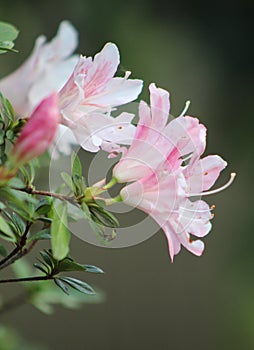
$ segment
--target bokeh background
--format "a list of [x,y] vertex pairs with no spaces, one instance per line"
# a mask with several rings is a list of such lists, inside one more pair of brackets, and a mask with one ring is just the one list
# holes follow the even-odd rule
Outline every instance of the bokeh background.
[[[206,154],[219,154],[230,163],[217,184],[226,182],[230,172],[236,171],[238,175],[233,185],[226,191],[208,198],[211,204],[216,204],[216,215],[213,221],[213,230],[205,240],[207,248],[203,256],[198,258],[183,250],[171,265],[168,254],[166,240],[161,231],[148,240],[136,246],[122,249],[104,249],[90,245],[73,236],[72,253],[80,261],[100,266],[106,271],[105,275],[86,278],[89,283],[104,291],[107,300],[97,305],[88,305],[75,312],[58,308],[53,316],[47,316],[27,305],[5,315],[3,320],[5,324],[18,330],[29,341],[42,344],[47,349],[96,349],[113,350],[146,349],[203,350],[254,349],[254,240],[252,219],[253,185],[253,58],[253,31],[251,2],[215,1],[211,2],[197,1],[132,0],[126,1],[112,0],[32,1],[2,0],[0,4],[1,20],[10,21],[22,31],[16,43],[19,55],[9,54],[2,58],[0,75],[4,76],[18,66],[28,55],[37,36],[43,33],[50,39],[54,35],[61,20],[69,19],[80,33],[79,53],[93,56],[109,40],[119,45],[122,66],[146,82],[142,98],[147,99],[147,87],[151,81],[171,92],[172,114],[179,115],[186,100],[191,99],[190,114],[199,117],[208,128],[208,142]],[[7,289],[16,292],[16,285]]]

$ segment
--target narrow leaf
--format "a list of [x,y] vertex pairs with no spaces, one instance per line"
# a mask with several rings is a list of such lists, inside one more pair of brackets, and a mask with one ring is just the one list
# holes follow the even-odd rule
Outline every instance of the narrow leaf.
[[73,193],[75,189],[75,188],[73,184],[72,178],[71,177],[68,173],[64,172],[62,172],[61,175],[62,178],[65,183],[69,188]]
[[85,268],[87,272],[94,273],[99,273],[101,274],[105,272],[101,269],[95,266],[91,265],[85,265],[87,264],[83,265]]
[[72,156],[72,178],[75,174],[76,175],[81,178],[82,176],[82,166],[79,158],[77,154],[73,153]]
[[16,237],[14,233],[7,222],[6,221],[1,215],[0,217],[0,231],[2,232],[13,241],[16,242]]
[[51,243],[52,247],[53,255],[56,260],[60,260],[64,259],[67,255],[69,251],[70,233],[67,226],[67,208],[66,203],[60,203],[53,211],[53,220],[51,226]]
[[50,239],[51,237],[50,233],[50,229],[49,228],[45,228],[47,229],[44,229],[38,232],[32,236],[29,240],[30,241],[39,240],[43,240]]
[[63,283],[61,279],[57,278],[54,278],[54,281],[59,288],[66,294],[69,295],[69,292],[67,286]]
[[7,252],[4,246],[0,243],[0,255],[4,256],[3,257],[7,256]]
[[82,281],[74,278],[68,277],[60,277],[61,281],[63,281],[73,288],[81,292],[82,293],[87,294],[91,294],[89,295],[95,294],[95,292],[93,288],[85,282]]

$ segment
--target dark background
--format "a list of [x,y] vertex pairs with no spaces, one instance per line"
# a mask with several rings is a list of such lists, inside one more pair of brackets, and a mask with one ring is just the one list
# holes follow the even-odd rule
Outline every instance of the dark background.
[[1,58],[1,77],[10,72],[22,62],[32,49],[34,38],[43,33],[50,38],[54,35],[61,20],[69,19],[80,33],[79,52],[85,55],[95,55],[108,40],[114,42],[119,46],[123,67],[146,82],[142,98],[147,98],[147,87],[151,81],[171,91],[172,115],[179,114],[186,100],[191,99],[190,114],[198,117],[208,128],[208,144],[206,153],[219,154],[230,163],[218,184],[227,181],[230,172],[235,171],[239,174],[231,188],[208,199],[216,208],[212,232],[205,239],[207,248],[202,258],[198,258],[183,250],[176,258],[174,264],[170,264],[165,237],[161,231],[148,240],[136,246],[123,249],[105,249],[92,246],[73,237],[72,252],[80,261],[101,266],[107,273],[103,276],[90,277],[89,282],[106,292],[107,299],[103,304],[86,306],[75,312],[59,308],[53,316],[46,316],[29,306],[25,306],[5,316],[5,323],[16,328],[29,340],[41,343],[51,349],[103,349],[107,350],[146,349],[203,350],[254,349],[254,275],[252,207],[253,179],[253,35],[251,2],[215,1],[211,2],[197,1],[186,2],[131,0],[123,2],[113,0],[103,1],[90,0],[54,1],[11,1],[2,0],[0,5],[1,19],[15,24],[21,31],[16,45],[21,54]]

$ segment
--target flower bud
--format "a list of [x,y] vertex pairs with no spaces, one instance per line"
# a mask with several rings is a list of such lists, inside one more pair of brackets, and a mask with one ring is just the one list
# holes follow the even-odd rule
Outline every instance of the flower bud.
[[16,169],[20,166],[38,157],[46,151],[53,141],[60,119],[60,114],[58,106],[58,101],[57,94],[53,93],[48,97],[42,100],[33,112],[26,124],[22,129],[20,134],[10,154],[10,158],[9,159],[11,167]]

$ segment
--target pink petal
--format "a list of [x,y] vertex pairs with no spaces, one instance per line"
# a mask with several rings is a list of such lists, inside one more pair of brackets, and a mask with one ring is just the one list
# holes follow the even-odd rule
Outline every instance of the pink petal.
[[159,88],[158,89],[154,83],[153,83],[149,85],[150,95],[150,100],[152,115],[152,121],[153,119],[152,126],[158,130],[162,130],[165,126],[167,124],[170,106],[169,101],[169,94],[166,90]]
[[212,218],[211,210],[208,204],[204,201],[200,200],[193,202],[187,199],[184,203],[183,202],[179,211],[179,217],[178,219],[181,224],[181,228],[185,231],[194,235],[198,237],[203,237],[209,233],[212,227],[210,221]]
[[93,64],[87,73],[84,84],[85,84],[85,89],[86,99],[90,96],[95,94],[101,88],[113,77],[116,71],[120,61],[119,53],[118,49],[115,44],[107,43],[104,47],[101,52],[95,55],[94,59]]

